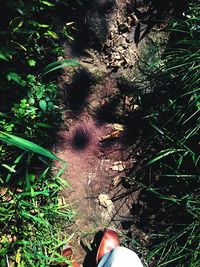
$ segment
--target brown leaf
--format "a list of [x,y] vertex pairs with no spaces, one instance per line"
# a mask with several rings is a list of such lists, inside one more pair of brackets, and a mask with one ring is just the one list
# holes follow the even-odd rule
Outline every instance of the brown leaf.
[[113,180],[113,185],[114,187],[118,186],[121,182],[122,181],[122,177],[120,175],[116,176]]
[[114,162],[113,166],[110,168],[114,171],[119,171],[119,172],[123,171],[126,167],[126,163],[122,161],[117,161],[119,162]]
[[65,198],[61,196],[61,197],[58,198],[58,204],[61,206],[65,206],[66,204]]
[[7,193],[8,189],[5,187],[1,187],[0,190],[0,195],[3,196]]
[[117,130],[115,131],[114,131],[108,135],[107,135],[103,137],[102,136],[101,142],[106,141],[112,139],[118,138],[120,136],[121,132],[122,131]]
[[116,123],[114,125],[113,123],[113,128],[117,131],[124,131],[124,127],[125,129],[124,125]]
[[109,190],[111,190],[118,186],[120,184],[122,180],[122,176],[120,175],[119,175],[115,177],[114,178],[111,184],[110,185]]
[[101,193],[98,197],[100,205],[106,208],[110,207],[108,206],[111,205],[113,204],[108,195]]

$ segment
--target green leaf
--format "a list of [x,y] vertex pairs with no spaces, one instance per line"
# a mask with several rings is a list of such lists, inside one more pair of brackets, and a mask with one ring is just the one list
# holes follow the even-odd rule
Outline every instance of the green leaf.
[[56,5],[52,3],[51,2],[42,0],[41,2],[45,5],[49,6],[50,7],[54,7]]
[[27,61],[29,66],[34,67],[36,65],[36,61],[34,59],[30,59]]
[[[14,164],[12,167],[13,168],[15,168],[17,164],[18,164],[25,154],[27,152],[23,152],[15,159]],[[6,178],[6,183],[10,180],[11,176],[11,172],[10,174],[9,172]]]
[[2,164],[0,165],[7,169],[12,173],[15,173],[16,172],[15,168],[15,164],[14,166],[9,166],[6,164]]
[[67,165],[67,164],[66,162],[58,172],[56,176],[56,177],[60,177],[65,170]]
[[21,108],[19,108],[18,112],[20,115],[24,115],[25,114],[25,110]]
[[27,100],[26,99],[22,99],[21,102],[21,103],[26,104],[27,102]]
[[7,61],[11,60],[12,58],[12,57],[9,53],[0,51],[0,59]]
[[22,27],[23,23],[23,19],[20,17],[15,17],[14,19],[10,21],[9,26],[11,31],[15,32],[17,30],[21,27]]
[[80,66],[80,63],[76,60],[69,59],[66,59],[58,61],[48,64],[44,69],[42,75],[43,76],[51,72],[59,69],[62,68],[70,66]]
[[11,81],[14,81],[20,85],[21,85],[22,79],[18,74],[14,72],[11,72],[7,74],[7,80],[9,81],[13,80]]
[[37,122],[34,124],[40,127],[49,128],[49,129],[53,127],[52,126],[46,123],[38,122]]
[[23,211],[25,210],[20,210],[22,211],[20,212],[22,217],[23,217],[30,220],[30,219],[38,223],[45,225],[49,225],[49,222],[38,217],[30,214],[30,213]]
[[5,259],[2,257],[0,260],[0,266],[3,267],[7,267],[7,263]]
[[37,26],[41,28],[49,28],[50,26],[51,25],[45,24],[39,24],[38,22]]
[[54,105],[52,101],[51,101],[49,102],[48,103],[48,108],[50,111],[54,109]]
[[50,36],[54,39],[58,39],[59,38],[57,34],[55,32],[48,30],[45,34],[45,36]]
[[55,155],[46,149],[32,142],[17,136],[0,131],[0,140],[10,145],[13,145],[19,147],[19,148],[27,151],[31,151],[35,153],[39,154],[51,159],[58,160],[59,160],[63,161],[60,159]]
[[45,114],[46,112],[46,110],[47,104],[45,100],[40,100],[39,103],[40,108],[42,109]]
[[35,101],[34,98],[30,98],[28,102],[29,102],[30,105],[34,105]]
[[163,150],[159,153],[152,159],[149,161],[148,160],[147,166],[152,164],[162,159],[163,158],[164,158],[172,154],[178,153],[181,152],[185,152],[185,150],[183,149],[165,149],[167,150]]

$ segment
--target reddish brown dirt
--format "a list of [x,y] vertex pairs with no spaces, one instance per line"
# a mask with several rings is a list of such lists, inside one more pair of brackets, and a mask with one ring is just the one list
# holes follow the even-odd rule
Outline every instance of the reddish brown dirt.
[[[70,131],[62,131],[58,134],[60,139],[57,148],[58,150],[57,155],[63,159],[67,161],[68,165],[67,170],[67,180],[74,190],[66,192],[67,197],[73,202],[78,204],[78,209],[77,212],[81,212],[84,211],[83,216],[91,216],[91,212],[94,207],[91,200],[89,199],[95,197],[95,192],[93,192],[92,197],[89,189],[94,186],[93,190],[96,191],[96,197],[101,190],[105,191],[108,184],[109,170],[109,163],[104,160],[100,148],[100,140],[103,135],[110,130],[105,126],[100,126],[96,125],[94,120],[89,116],[79,119],[81,120],[75,120],[69,130]],[[82,206],[79,206],[80,202]]]
[[[130,148],[123,144],[124,136],[124,131],[117,138],[102,142],[102,138],[108,135],[114,131],[113,124],[97,120],[96,115],[96,111],[106,104],[106,96],[111,95],[113,98],[118,91],[110,78],[106,78],[106,81],[103,82],[104,86],[96,84],[90,95],[85,99],[87,103],[77,115],[67,113],[66,117],[66,122],[68,122],[67,127],[58,133],[58,141],[55,147],[54,151],[59,157],[67,162],[67,168],[63,175],[72,188],[61,192],[67,203],[72,203],[74,209],[77,213],[76,220],[72,227],[71,231],[77,233],[76,238],[72,243],[76,248],[76,252],[79,262],[83,262],[85,253],[81,246],[78,245],[79,239],[88,234],[97,232],[97,230],[109,226],[115,227],[120,230],[121,226],[120,221],[128,215],[132,204],[137,197],[138,192],[127,193],[127,189],[115,181],[115,176],[121,178],[125,175],[124,170],[112,170],[113,164],[120,161],[124,162],[130,152]],[[113,200],[114,204],[111,211],[107,208],[99,204],[98,196],[103,193],[107,194],[109,198]],[[128,163],[133,164],[133,162]]]

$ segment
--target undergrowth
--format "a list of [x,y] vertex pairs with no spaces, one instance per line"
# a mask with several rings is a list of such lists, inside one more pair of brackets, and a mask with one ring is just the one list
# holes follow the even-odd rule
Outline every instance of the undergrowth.
[[61,234],[61,229],[64,224],[66,228],[72,220],[74,216],[73,212],[68,206],[64,205],[59,197],[59,191],[67,184],[60,178],[61,172],[56,176],[50,175],[49,172],[50,166],[49,166],[36,176],[32,172],[28,172],[28,166],[27,164],[26,177],[21,177],[21,185],[16,186],[6,185],[1,179],[1,195],[0,199],[1,203],[0,208],[1,217],[0,221],[1,235],[0,248],[1,266],[52,266],[58,264],[56,263],[67,261],[61,255],[61,248],[69,242],[69,236],[65,233]]
[[[182,15],[180,19],[173,19],[168,26],[168,30],[170,33],[169,43],[158,64],[150,63],[144,60],[140,67],[143,69],[151,88],[150,100],[153,96],[153,104],[146,107],[146,114],[145,119],[149,124],[148,137],[146,137],[146,146],[150,152],[144,165],[138,167],[131,177],[139,184],[142,189],[140,196],[146,204],[146,212],[145,208],[140,215],[144,219],[146,218],[149,225],[143,228],[149,238],[148,247],[148,251],[146,259],[150,266],[191,266],[196,267],[200,265],[199,243],[200,239],[199,222],[200,211],[199,208],[200,201],[199,186],[199,163],[200,159],[199,152],[199,134],[200,122],[199,118],[200,106],[199,98],[200,66],[199,18],[200,6],[199,1],[190,1],[188,8]],[[141,104],[144,96],[140,96]],[[149,217],[145,217],[145,212]]]
[[81,1],[75,1],[71,6],[65,1],[9,0],[2,3],[0,12],[1,16],[0,45],[0,62],[1,70],[0,79],[1,83],[0,114],[0,199],[0,266],[54,266],[64,261],[61,252],[62,247],[67,244],[69,236],[61,230],[73,220],[74,213],[67,205],[63,205],[59,193],[61,189],[68,185],[62,180],[61,176],[65,166],[56,174],[52,172],[53,161],[60,159],[40,145],[51,148],[54,140],[53,136],[59,128],[62,121],[63,110],[60,104],[57,82],[53,80],[52,72],[57,70],[64,66],[75,66],[78,62],[67,60],[56,61],[58,57],[63,55],[61,41],[73,40],[71,33],[73,22],[69,20],[68,14],[73,11],[74,6],[81,6]]

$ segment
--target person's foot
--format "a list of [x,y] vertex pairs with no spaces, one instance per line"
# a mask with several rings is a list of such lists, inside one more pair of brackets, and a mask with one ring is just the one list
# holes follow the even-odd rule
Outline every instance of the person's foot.
[[96,263],[100,262],[99,261],[104,255],[120,245],[120,242],[118,234],[113,230],[111,229],[105,229],[103,236],[98,249],[96,259]]

